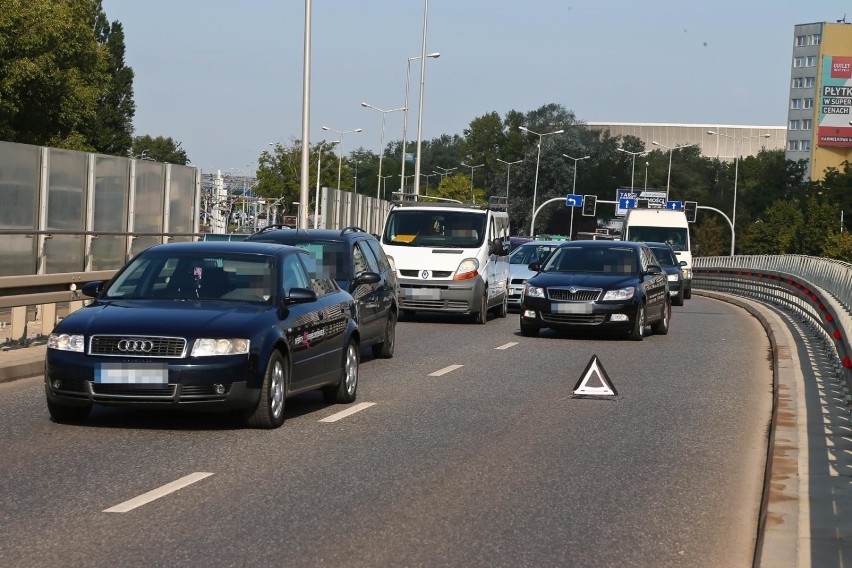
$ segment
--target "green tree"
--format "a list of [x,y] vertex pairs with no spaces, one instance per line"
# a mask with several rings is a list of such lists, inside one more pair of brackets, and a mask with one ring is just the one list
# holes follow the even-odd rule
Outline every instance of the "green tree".
[[765,219],[760,219],[751,225],[746,232],[745,238],[739,241],[738,254],[788,254],[800,252],[798,244],[800,229],[804,221],[804,216],[797,202],[786,200],[778,200],[765,211]]
[[727,255],[730,250],[730,230],[726,222],[724,226],[714,217],[709,217],[700,224],[693,224],[691,228],[693,232],[692,243],[693,253],[697,256],[718,256]]
[[181,148],[181,143],[175,141],[170,137],[167,138],[160,136],[153,138],[149,135],[135,137],[130,150],[132,157],[140,159],[148,159],[161,162],[183,165],[186,165],[189,161],[185,150]]
[[835,233],[829,236],[826,240],[822,255],[826,257],[852,263],[852,235],[847,231],[842,233]]
[[474,202],[481,205],[487,201],[486,194],[483,189],[474,187],[473,191],[471,191],[470,179],[469,175],[459,174],[444,177],[436,191],[434,196],[460,201],[468,204]]

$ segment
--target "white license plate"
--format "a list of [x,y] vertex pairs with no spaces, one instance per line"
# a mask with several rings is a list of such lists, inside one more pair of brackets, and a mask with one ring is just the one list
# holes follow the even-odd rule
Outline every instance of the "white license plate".
[[95,369],[95,383],[106,384],[168,384],[168,365],[159,363],[102,363]]
[[407,298],[424,300],[435,299],[440,299],[440,289],[428,289],[424,288],[422,289],[406,289],[405,294]]
[[553,303],[551,306],[551,312],[554,313],[577,314],[588,314],[592,313],[592,305],[587,303]]

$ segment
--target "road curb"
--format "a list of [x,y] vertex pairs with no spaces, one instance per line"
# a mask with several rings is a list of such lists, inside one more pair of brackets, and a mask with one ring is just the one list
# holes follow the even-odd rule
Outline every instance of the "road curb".
[[46,346],[42,345],[39,346],[29,347],[0,352],[0,383],[10,382],[21,379],[29,378],[42,375],[44,372]]

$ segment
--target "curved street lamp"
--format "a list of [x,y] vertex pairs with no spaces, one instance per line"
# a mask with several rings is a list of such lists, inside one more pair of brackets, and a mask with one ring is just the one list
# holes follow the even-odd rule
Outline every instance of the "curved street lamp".
[[[738,165],[740,154],[742,150],[742,141],[747,139],[764,138],[769,138],[770,134],[757,135],[737,137],[710,130],[706,134],[730,138],[734,140],[735,154],[735,170],[734,174],[733,203],[732,218],[731,222],[732,226],[732,239],[730,253],[733,257],[735,249],[735,234],[734,230],[736,218],[737,188],[738,172]],[[737,144],[739,144],[739,151],[737,151]]]
[[638,152],[629,151],[622,148],[616,148],[616,150],[630,155],[632,156],[631,184],[631,190],[635,189],[634,188],[635,168],[635,160],[637,156],[646,154],[647,152],[643,150]]
[[473,180],[474,169],[480,167],[485,167],[485,163],[473,166],[467,164],[461,161],[460,165],[465,167],[469,167],[471,169],[470,184],[471,190],[472,202],[475,206],[475,200]]
[[506,196],[507,202],[508,204],[509,189],[509,185],[510,171],[511,165],[517,164],[523,161],[523,159],[511,162],[506,161],[499,158],[495,158],[500,162],[506,164],[507,168],[507,173]]
[[[401,167],[401,184],[405,176],[405,164],[406,158],[408,110],[409,104],[410,76],[410,62],[416,60],[420,60],[422,56],[416,56],[414,57],[408,57],[407,62],[406,85],[405,92],[403,120],[402,158]],[[427,58],[440,58],[440,52],[434,52],[426,55]],[[403,187],[400,187],[400,192],[403,192]]]
[[339,158],[338,178],[337,185],[338,192],[340,189],[341,177],[342,165],[343,143],[343,139],[346,134],[353,133],[359,133],[363,130],[361,128],[357,128],[352,130],[345,131],[341,131],[330,128],[326,126],[321,126],[322,130],[334,132],[340,135]]
[[[588,155],[579,158],[575,158],[566,154],[561,155],[574,161],[573,174],[572,195],[577,193],[576,192],[577,162],[583,160],[588,159],[592,156]],[[571,218],[569,232],[569,238],[573,241],[573,225],[574,211],[577,207],[571,207]]]
[[382,113],[379,162],[377,180],[377,199],[380,198],[382,171],[382,165],[384,150],[384,142],[385,118],[388,113],[402,111],[406,110],[405,107],[401,107],[392,109],[382,109],[362,101],[361,106],[363,107],[372,109]]
[[672,157],[673,151],[689,147],[696,146],[699,144],[692,144],[676,145],[671,147],[660,143],[656,141],[652,141],[652,145],[660,146],[660,147],[668,149],[669,153],[669,158],[668,171],[666,191],[666,201],[669,201],[669,196],[671,176],[672,161]]
[[[532,210],[534,212],[536,208],[537,188],[539,173],[540,158],[542,139],[545,136],[564,133],[563,129],[546,133],[537,133],[523,126],[519,126],[518,129],[529,133],[537,135],[539,138],[534,187]],[[530,236],[534,238],[534,216],[531,220]]]

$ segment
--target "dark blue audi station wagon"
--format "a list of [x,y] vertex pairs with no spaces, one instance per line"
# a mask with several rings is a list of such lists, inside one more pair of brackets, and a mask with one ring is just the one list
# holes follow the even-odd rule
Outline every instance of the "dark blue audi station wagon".
[[273,244],[238,242],[195,242],[155,245],[136,256],[108,282],[89,282],[81,290],[94,301],[63,319],[48,337],[45,383],[48,410],[56,422],[84,421],[94,405],[238,412],[252,427],[274,428],[283,424],[285,398],[308,390],[321,389],[327,402],[348,403],[356,399],[360,346],[353,298],[328,277],[309,271],[314,264],[303,249]]

